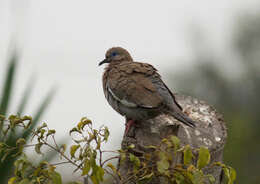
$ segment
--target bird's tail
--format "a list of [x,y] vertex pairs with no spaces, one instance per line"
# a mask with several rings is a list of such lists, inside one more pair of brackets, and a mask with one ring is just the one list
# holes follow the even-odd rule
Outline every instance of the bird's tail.
[[190,127],[194,128],[196,127],[196,123],[190,118],[180,110],[181,111],[169,111],[170,114],[175,118],[186,125]]

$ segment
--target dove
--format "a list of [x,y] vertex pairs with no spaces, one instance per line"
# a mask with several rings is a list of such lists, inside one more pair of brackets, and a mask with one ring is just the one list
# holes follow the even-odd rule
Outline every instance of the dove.
[[138,62],[134,61],[131,55],[126,49],[119,47],[113,47],[108,50],[105,55],[105,59],[99,63],[99,66],[106,63],[108,64],[105,68],[103,76],[103,89],[105,97],[114,110],[126,118],[126,125],[125,134],[129,131],[130,127],[140,121],[151,119],[160,114],[169,114],[182,123],[190,127],[195,127],[196,123],[182,111],[182,107],[177,102],[174,95],[163,81],[156,68],[147,63]]

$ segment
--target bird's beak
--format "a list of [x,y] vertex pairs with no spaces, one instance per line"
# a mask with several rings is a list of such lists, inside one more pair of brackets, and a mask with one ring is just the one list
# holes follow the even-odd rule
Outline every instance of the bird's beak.
[[105,63],[109,63],[110,61],[110,59],[106,58],[104,60],[99,63],[99,66]]

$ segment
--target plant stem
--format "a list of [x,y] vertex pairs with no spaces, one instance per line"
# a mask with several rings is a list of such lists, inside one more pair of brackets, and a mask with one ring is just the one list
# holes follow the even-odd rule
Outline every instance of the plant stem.
[[109,161],[120,157],[118,156],[113,156],[115,157],[111,157],[107,159],[100,164],[101,167],[103,167],[105,163]]

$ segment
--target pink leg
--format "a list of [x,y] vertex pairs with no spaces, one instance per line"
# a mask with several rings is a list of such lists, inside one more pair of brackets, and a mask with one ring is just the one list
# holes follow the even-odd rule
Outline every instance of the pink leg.
[[131,126],[135,125],[135,121],[133,120],[129,120],[126,122],[125,133],[126,134],[127,134],[131,127]]

